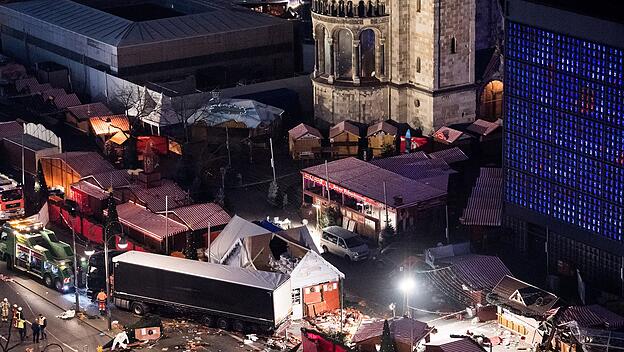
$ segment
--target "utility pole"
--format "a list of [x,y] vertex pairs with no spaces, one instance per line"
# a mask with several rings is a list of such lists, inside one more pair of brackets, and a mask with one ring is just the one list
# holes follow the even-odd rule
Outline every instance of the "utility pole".
[[208,240],[208,262],[211,263],[212,263],[211,250],[211,233],[210,228],[211,230],[211,225],[209,221],[208,224],[208,230],[207,228],[208,234],[207,232]]
[[446,225],[445,232],[447,244],[450,244],[449,227],[448,209],[448,204],[446,204],[445,207],[445,211]]
[[228,153],[228,168],[231,168],[231,156],[229,140],[229,130],[227,126],[226,127],[226,146]]
[[386,227],[388,227],[389,221],[388,211],[387,202],[386,182],[387,181],[383,181],[383,187],[384,201],[385,217]]
[[274,157],[274,153],[273,149],[272,138],[270,138],[270,144],[271,160],[271,164],[273,175],[273,180],[275,183],[276,179],[276,175]]
[[169,255],[169,251],[168,228],[168,196],[165,196],[165,217],[166,217],[165,221],[166,229],[165,236],[166,246],[165,244],[166,250],[166,255]]
[[24,139],[25,131],[23,130],[21,137],[21,159],[22,179],[22,192],[24,191],[25,185],[25,170],[24,168],[25,164]]
[[331,203],[331,199],[329,182],[328,165],[327,159],[326,161],[325,159],[325,164],[326,182],[327,198],[329,202],[330,203]]

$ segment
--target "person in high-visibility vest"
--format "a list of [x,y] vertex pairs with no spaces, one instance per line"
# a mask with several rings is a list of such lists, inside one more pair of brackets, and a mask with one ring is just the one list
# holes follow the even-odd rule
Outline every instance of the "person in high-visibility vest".
[[102,290],[101,289],[96,298],[98,302],[98,306],[100,314],[103,315],[105,314],[106,310],[107,294]]
[[20,318],[20,319],[17,320],[17,326],[16,326],[18,330],[21,342],[23,342],[24,341],[26,337],[26,333],[25,324],[26,324],[25,320]]
[[7,298],[4,298],[1,304],[0,303],[0,308],[2,315],[2,322],[7,322],[9,317],[10,311],[11,306]]

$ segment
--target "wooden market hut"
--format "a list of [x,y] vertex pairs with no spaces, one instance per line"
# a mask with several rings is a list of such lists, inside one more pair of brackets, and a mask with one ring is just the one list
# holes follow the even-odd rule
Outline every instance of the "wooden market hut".
[[397,131],[397,127],[396,127],[385,121],[382,121],[369,126],[367,131],[368,147],[371,149],[373,157],[377,157],[381,156],[384,146],[385,145],[389,145],[393,151],[395,150]]
[[288,131],[289,145],[289,149],[291,156],[294,160],[307,159],[315,159],[319,157],[321,152],[321,146],[322,134],[315,128],[302,123]]
[[359,127],[347,121],[342,121],[331,128],[329,132],[332,154],[334,158],[341,158],[353,156],[358,157],[358,149],[360,136]]

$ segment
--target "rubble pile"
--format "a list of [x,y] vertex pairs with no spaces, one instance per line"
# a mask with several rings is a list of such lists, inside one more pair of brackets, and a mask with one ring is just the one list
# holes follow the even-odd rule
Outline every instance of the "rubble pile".
[[163,321],[163,333],[182,337],[180,341],[174,348],[177,351],[193,352],[198,351],[210,351],[210,344],[203,340],[210,335],[224,335],[224,333],[220,330],[207,327],[190,321],[182,320]]
[[280,255],[279,260],[274,260],[272,256],[269,256],[269,266],[273,272],[279,272],[285,274],[290,274],[296,266],[300,260],[292,257],[288,253],[284,253]]
[[[333,333],[340,330],[341,326],[340,321],[340,308],[329,312],[324,313],[310,320],[309,321],[311,325],[322,332]],[[345,308],[343,314],[343,331],[347,339],[350,340],[357,330],[360,324],[363,319],[367,319],[371,318],[358,310],[353,308]]]

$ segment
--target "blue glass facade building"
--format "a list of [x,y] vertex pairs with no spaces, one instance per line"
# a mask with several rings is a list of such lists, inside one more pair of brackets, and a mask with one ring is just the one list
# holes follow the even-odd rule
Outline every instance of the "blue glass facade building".
[[[592,27],[582,27],[574,34],[574,24],[561,24],[565,31],[557,31],[557,14],[565,13],[565,21],[574,21],[574,14],[557,9],[550,12],[552,24],[539,16],[516,5],[512,16],[508,16],[506,23],[505,60],[505,99],[504,103],[505,131],[504,138],[505,198],[507,213],[528,222],[556,229],[556,239],[571,238],[573,248],[581,243],[591,249],[585,251],[557,249],[548,244],[549,251],[557,252],[559,256],[579,267],[594,266],[593,271],[600,272],[600,263],[588,263],[586,258],[573,258],[595,252],[598,258],[605,251],[603,263],[613,271],[621,271],[624,266],[624,148],[624,51],[622,47],[600,43],[595,35],[583,40],[584,33],[600,27],[600,23]],[[530,4],[533,11],[540,7]],[[601,279],[617,278],[613,275]]]

